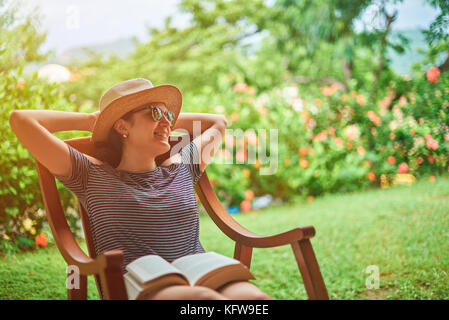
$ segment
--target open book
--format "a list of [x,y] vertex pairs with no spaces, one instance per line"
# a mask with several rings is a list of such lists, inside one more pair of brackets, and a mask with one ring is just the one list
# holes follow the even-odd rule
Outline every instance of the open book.
[[175,260],[171,263],[156,255],[148,255],[137,259],[127,265],[126,268],[127,272],[124,277],[129,299],[140,299],[144,296],[170,285],[201,285],[212,289],[216,289],[225,284],[232,281],[237,281],[255,279],[247,267],[237,260],[212,252],[203,253],[185,256]]

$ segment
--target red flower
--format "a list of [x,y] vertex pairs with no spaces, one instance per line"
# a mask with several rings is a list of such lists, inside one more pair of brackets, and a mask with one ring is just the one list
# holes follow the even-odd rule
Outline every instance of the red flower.
[[398,169],[398,173],[403,174],[407,173],[409,168],[408,167],[407,163],[403,162],[404,163],[399,164]]
[[44,233],[40,233],[40,234],[36,236],[35,240],[35,244],[40,247],[42,248],[46,246],[48,242],[46,235]]
[[432,164],[433,164],[435,159],[434,158],[432,155],[429,155],[428,158],[429,163]]
[[438,82],[438,78],[440,74],[440,69],[436,67],[433,67],[428,70],[426,76],[427,74],[427,80],[432,83],[436,83]]

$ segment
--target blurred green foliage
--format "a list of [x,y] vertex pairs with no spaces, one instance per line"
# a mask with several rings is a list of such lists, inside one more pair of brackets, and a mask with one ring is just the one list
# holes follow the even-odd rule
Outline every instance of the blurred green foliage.
[[[37,18],[32,15],[22,18],[18,16],[17,5],[11,5],[0,13],[0,76],[0,93],[3,120],[0,129],[5,138],[0,144],[3,154],[1,161],[0,192],[0,236],[11,241],[1,244],[0,250],[33,247],[34,236],[40,232],[44,218],[39,208],[43,209],[34,162],[27,150],[19,143],[10,129],[8,119],[14,109],[49,108],[68,111],[94,112],[103,92],[118,82],[139,77],[150,79],[154,85],[169,83],[178,86],[183,93],[183,112],[225,113],[229,124],[223,147],[207,170],[219,198],[227,206],[240,206],[250,190],[257,196],[269,194],[285,202],[299,197],[314,197],[333,192],[346,192],[378,186],[382,175],[388,179],[400,171],[417,176],[440,173],[447,170],[449,131],[448,127],[449,79],[444,62],[440,67],[441,75],[425,75],[429,68],[436,65],[437,56],[449,51],[447,31],[444,27],[447,20],[447,0],[428,0],[432,5],[441,9],[441,13],[427,31],[430,48],[425,60],[416,66],[412,79],[399,76],[391,69],[386,52],[390,49],[402,53],[408,44],[406,37],[388,38],[398,13],[387,9],[389,4],[401,2],[384,0],[331,1],[281,0],[270,2],[259,0],[182,0],[179,9],[190,16],[190,23],[184,28],[174,27],[170,17],[161,29],[149,29],[150,41],[136,44],[135,52],[125,58],[91,53],[89,60],[71,62],[72,80],[58,85],[45,83],[36,76],[24,76],[21,71],[26,62],[44,60],[46,55],[37,52],[46,35],[35,32]],[[354,23],[368,7],[375,8],[380,25],[354,32]],[[74,229],[78,218],[75,200],[68,190],[60,188],[64,206]],[[276,161],[250,161],[249,156],[263,140],[267,144],[266,157],[275,156]],[[80,134],[72,132],[56,134],[63,140]],[[270,129],[277,130],[277,150],[269,148],[275,145]],[[273,174],[260,174],[271,165],[276,165]],[[247,138],[233,136],[239,129]],[[10,2],[0,0],[0,8]]]

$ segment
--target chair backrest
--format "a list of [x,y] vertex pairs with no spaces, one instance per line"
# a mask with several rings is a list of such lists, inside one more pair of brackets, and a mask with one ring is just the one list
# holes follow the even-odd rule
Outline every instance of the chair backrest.
[[[54,237],[59,250],[69,265],[72,259],[66,248],[70,248],[70,252],[74,252],[80,256],[84,256],[84,253],[76,241],[69,227],[63,211],[59,195],[57,191],[55,178],[46,167],[41,164],[40,162],[36,161],[36,165],[38,173],[40,186],[46,210],[47,217]],[[94,259],[96,256],[92,234],[87,212],[78,200],[78,204],[89,257]],[[91,140],[91,137],[82,137],[73,139],[65,140],[65,142],[74,148],[83,153],[93,157],[98,158],[96,154],[94,144]],[[181,148],[187,144],[192,140],[191,136],[185,135],[181,136],[171,136],[169,142],[171,146],[170,150],[163,154],[156,157],[155,161],[157,165],[162,164],[170,155],[172,147],[179,143],[177,148]],[[96,274],[95,279],[100,298],[104,298],[100,282],[100,277]]]

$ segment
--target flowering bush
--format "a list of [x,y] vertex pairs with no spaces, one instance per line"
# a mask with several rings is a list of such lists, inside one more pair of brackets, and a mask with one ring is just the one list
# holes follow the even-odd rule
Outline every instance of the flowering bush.
[[[0,165],[0,254],[21,249],[28,249],[43,244],[42,240],[34,242],[36,236],[40,234],[46,218],[34,159],[28,151],[17,139],[9,125],[9,117],[13,110],[22,109],[57,108],[57,110],[74,111],[70,104],[56,84],[47,84],[40,81],[35,74],[31,77],[25,79],[20,72],[16,73],[10,72],[0,76],[0,95],[2,99],[0,120],[0,131],[2,138],[0,145],[1,156]],[[74,210],[68,210],[69,207],[76,207],[75,197],[58,182],[57,183],[64,209],[68,214],[69,223],[73,230],[77,230],[76,222],[80,215]],[[68,139],[72,135],[68,133],[57,133],[61,139]]]
[[[223,142],[223,149],[216,156],[216,160],[208,168],[208,173],[220,198],[228,206],[239,206],[243,212],[250,209],[249,189],[255,197],[268,193],[285,200],[298,196],[310,199],[325,193],[351,191],[379,185],[382,174],[390,180],[397,173],[408,173],[417,177],[447,170],[449,131],[447,120],[449,101],[449,77],[432,69],[423,78],[409,81],[398,79],[395,89],[397,93],[395,101],[391,92],[371,104],[366,94],[354,91],[346,92],[335,85],[321,88],[314,95],[301,93],[300,88],[292,86],[257,95],[254,89],[242,83],[231,84],[218,94],[207,93],[199,97],[189,97],[185,105],[196,105],[194,112],[206,112],[226,114],[228,121],[228,130]],[[272,175],[260,175],[261,170],[268,165],[257,157],[255,161],[249,162],[251,151],[267,137],[267,154],[270,154],[270,129],[276,129],[278,134],[278,168]],[[244,138],[238,139],[231,134],[240,128],[244,134]],[[257,129],[266,129],[264,137]]]

